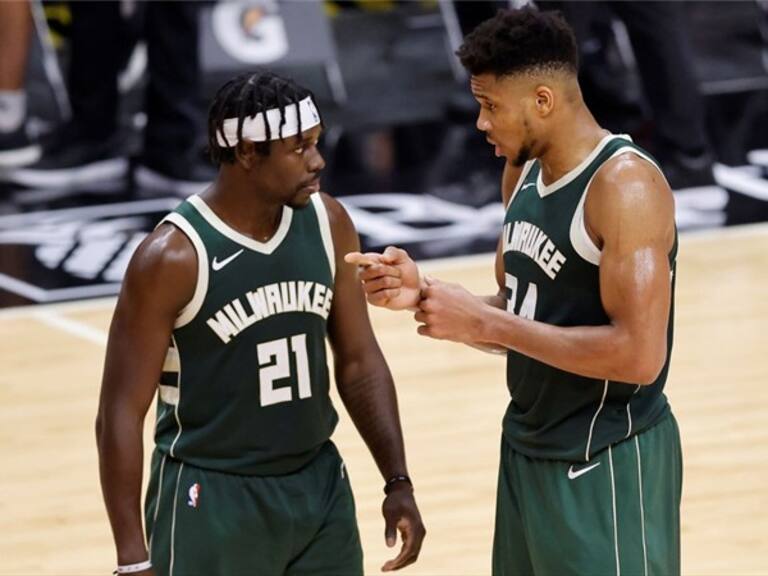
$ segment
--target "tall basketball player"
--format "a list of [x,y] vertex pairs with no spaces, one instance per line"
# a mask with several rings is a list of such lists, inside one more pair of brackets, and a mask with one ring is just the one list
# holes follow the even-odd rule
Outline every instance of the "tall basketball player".
[[370,303],[395,309],[415,308],[419,334],[506,352],[510,402],[504,418],[492,572],[497,576],[525,574],[679,574],[679,512],[682,473],[679,433],[663,391],[667,377],[672,340],[674,277],[677,242],[672,194],[655,161],[627,137],[610,134],[599,126],[583,102],[577,79],[577,50],[572,32],[558,15],[523,9],[500,12],[468,35],[458,54],[471,76],[471,90],[481,106],[477,124],[499,156],[507,158],[501,187],[506,214],[496,262],[498,295],[477,297],[459,286],[421,278],[415,264],[402,249],[389,248],[382,254],[348,254],[348,261],[358,263]]
[[[363,566],[353,498],[345,465],[330,438],[338,419],[330,399],[325,339],[331,340],[338,392],[385,478],[383,510],[387,544],[393,547],[398,529],[404,542],[400,554],[383,567],[393,571],[416,560],[425,533],[408,478],[394,384],[369,324],[364,295],[352,266],[344,265],[341,255],[360,248],[353,224],[338,202],[319,192],[319,175],[325,164],[316,146],[323,126],[311,92],[273,74],[243,75],[225,84],[216,95],[209,115],[209,146],[212,158],[220,167],[218,180],[203,194],[189,198],[163,220],[137,250],[129,266],[111,326],[97,424],[102,488],[117,550],[118,573],[166,576],[296,575],[362,576]],[[145,509],[146,540],[140,511],[143,419],[157,393],[156,443]]]

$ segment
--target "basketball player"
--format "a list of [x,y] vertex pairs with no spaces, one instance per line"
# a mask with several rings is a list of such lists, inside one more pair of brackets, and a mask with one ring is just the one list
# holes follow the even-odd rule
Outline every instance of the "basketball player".
[[507,353],[507,384],[512,397],[504,418],[492,571],[496,576],[526,574],[678,574],[681,455],[678,428],[662,391],[667,377],[672,339],[672,311],[677,244],[672,193],[653,159],[627,137],[609,134],[598,125],[583,102],[577,80],[577,54],[573,33],[558,15],[523,9],[500,12],[468,35],[458,54],[471,76],[471,89],[481,108],[477,125],[506,164],[501,187],[506,213],[496,266],[499,294],[487,297],[474,296],[460,286],[422,278],[406,252],[390,247],[382,254],[349,254],[348,260],[359,264],[370,303],[395,309],[417,308],[418,333]]
[[[330,398],[324,338],[331,340],[338,392],[385,478],[383,511],[387,544],[393,547],[398,529],[404,542],[400,554],[382,568],[393,571],[416,561],[425,532],[408,478],[395,391],[389,371],[372,332],[355,267],[343,264],[342,255],[360,248],[353,224],[338,202],[319,192],[319,175],[325,164],[316,146],[323,126],[311,92],[271,73],[239,76],[218,91],[209,114],[209,149],[220,169],[216,182],[201,195],[190,197],[167,216],[138,248],[128,268],[110,330],[97,424],[102,487],[117,549],[118,572],[164,576],[301,575],[363,575],[363,564],[352,493],[345,465],[330,438],[338,419]],[[158,396],[154,452],[145,509],[146,541],[143,533],[140,506],[143,419],[156,392]]]

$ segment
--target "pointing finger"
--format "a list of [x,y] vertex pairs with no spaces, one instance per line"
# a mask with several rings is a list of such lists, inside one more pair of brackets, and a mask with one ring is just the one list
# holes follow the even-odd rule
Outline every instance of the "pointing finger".
[[358,252],[351,252],[346,254],[344,258],[345,262],[360,266],[371,266],[380,262],[381,254],[370,252],[365,254]]

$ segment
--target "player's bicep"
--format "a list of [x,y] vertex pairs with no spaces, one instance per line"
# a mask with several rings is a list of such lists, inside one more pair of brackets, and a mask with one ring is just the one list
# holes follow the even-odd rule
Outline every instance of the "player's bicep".
[[600,267],[600,290],[603,306],[620,338],[626,338],[638,362],[653,372],[653,368],[660,368],[666,355],[666,333],[671,301],[671,275],[669,255],[674,239],[674,207],[670,191],[656,170],[642,161],[634,160],[617,165],[615,171],[599,182],[596,190],[591,190],[586,209],[592,228],[599,234],[602,245]]
[[623,327],[635,337],[646,335],[653,338],[663,335],[668,318],[671,290],[670,268],[667,251],[662,244],[647,243],[623,248],[606,243],[603,249],[600,266],[600,287],[603,306],[612,322]]

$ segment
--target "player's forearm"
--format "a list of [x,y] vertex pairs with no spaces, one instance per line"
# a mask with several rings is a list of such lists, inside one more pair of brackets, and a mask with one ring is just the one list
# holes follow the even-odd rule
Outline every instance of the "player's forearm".
[[141,518],[141,489],[143,458],[143,442],[142,438],[143,420],[114,414],[106,416],[100,414],[96,427],[102,490],[116,546],[118,564],[130,564],[140,562],[148,558]]
[[[507,348],[498,344],[481,342],[474,342],[467,344],[471,347],[486,353],[498,355],[503,355],[507,353]],[[506,309],[506,300],[499,294],[494,295],[482,296],[479,298],[486,304],[494,308],[502,309]]]
[[341,399],[361,436],[366,443],[383,477],[387,479],[400,474],[407,474],[404,445],[395,389],[391,375],[382,357],[379,362],[365,361],[345,362],[343,366],[337,367],[336,380]]
[[479,337],[481,343],[503,346],[560,369],[587,377],[640,384],[650,384],[655,380],[663,365],[665,359],[648,342],[632,336],[628,331],[614,325],[561,327],[524,319],[504,311],[488,307],[483,315]]

